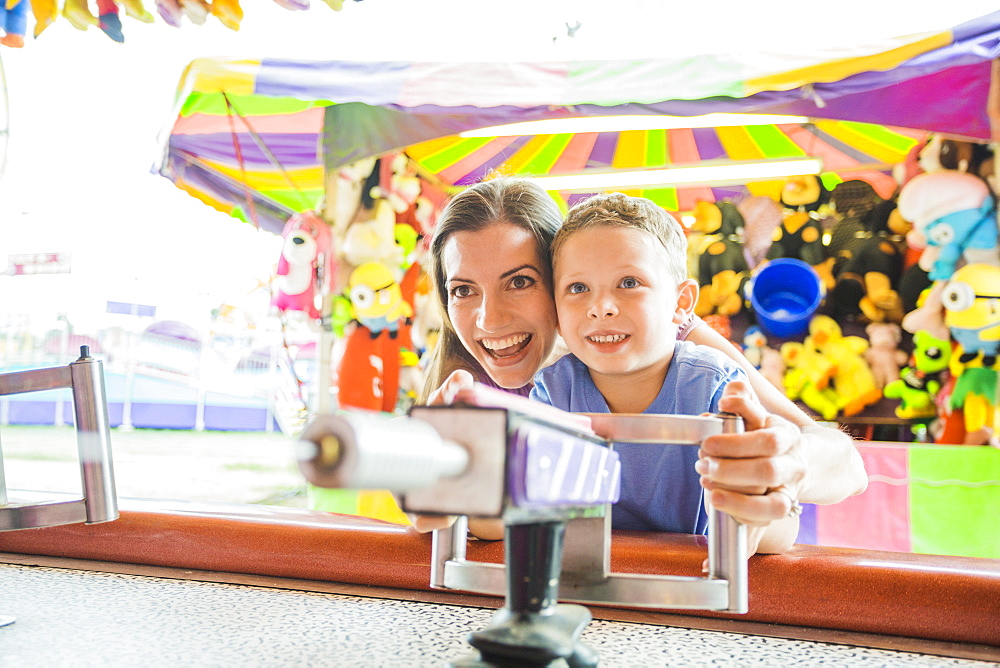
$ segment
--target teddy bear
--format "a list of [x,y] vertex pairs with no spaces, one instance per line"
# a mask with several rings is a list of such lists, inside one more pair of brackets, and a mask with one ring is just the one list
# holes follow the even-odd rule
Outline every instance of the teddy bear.
[[906,364],[908,357],[906,353],[899,348],[902,336],[902,331],[900,326],[894,323],[870,323],[865,330],[869,340],[869,348],[865,353],[865,357],[875,377],[876,385],[881,389],[893,381],[899,379],[899,370]]
[[703,317],[713,313],[729,316],[736,315],[742,310],[744,302],[742,289],[749,275],[749,268],[744,256],[740,237],[744,224],[743,218],[736,206],[729,202],[714,203],[700,201],[695,205],[693,231],[705,234],[705,244],[698,259],[698,279],[700,287],[698,302],[695,307],[695,313]]

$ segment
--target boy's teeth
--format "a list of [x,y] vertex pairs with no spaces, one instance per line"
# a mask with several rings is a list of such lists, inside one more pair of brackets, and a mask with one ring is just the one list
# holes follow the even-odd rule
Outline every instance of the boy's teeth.
[[592,341],[598,343],[615,343],[623,340],[628,337],[625,336],[627,335],[620,334],[616,335],[598,336],[587,337]]
[[482,339],[481,342],[483,346],[489,350],[500,350],[508,348],[522,342],[527,339],[528,335],[524,333],[500,339]]

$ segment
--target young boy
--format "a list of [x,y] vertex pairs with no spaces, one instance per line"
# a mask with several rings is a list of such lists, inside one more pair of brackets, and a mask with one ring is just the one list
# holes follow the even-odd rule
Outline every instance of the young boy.
[[[536,374],[531,398],[570,412],[684,414],[715,413],[725,385],[734,379],[747,380],[744,372],[717,350],[677,340],[677,328],[686,322],[698,298],[698,284],[687,276],[686,239],[678,221],[648,199],[610,193],[592,197],[572,208],[552,244],[553,280],[559,331],[570,353]],[[703,534],[708,529],[702,489],[695,468],[699,448],[685,445],[615,443],[622,462],[621,499],[612,509],[613,528]]]

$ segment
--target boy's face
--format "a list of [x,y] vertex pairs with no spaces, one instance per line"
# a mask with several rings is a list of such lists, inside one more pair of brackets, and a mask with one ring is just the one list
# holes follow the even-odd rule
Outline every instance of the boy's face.
[[647,372],[661,379],[671,358],[676,339],[676,329],[693,306],[692,293],[693,281],[684,281],[681,292],[668,270],[668,255],[660,242],[647,232],[636,229],[612,226],[602,226],[578,231],[567,238],[554,258],[554,289],[560,332],[569,350],[590,368],[592,377],[600,385],[600,376],[615,377]]

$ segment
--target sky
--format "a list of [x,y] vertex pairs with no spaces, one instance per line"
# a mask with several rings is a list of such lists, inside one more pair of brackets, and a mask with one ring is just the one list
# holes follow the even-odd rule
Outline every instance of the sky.
[[[148,25],[123,16],[125,44],[114,43],[95,27],[83,33],[61,18],[34,40],[28,34],[23,50],[0,47],[9,107],[8,157],[0,183],[0,272],[11,253],[71,253],[72,272],[56,276],[0,276],[0,328],[12,314],[30,313],[38,321],[65,313],[79,331],[97,327],[108,300],[156,305],[159,319],[181,319],[200,329],[206,326],[211,309],[223,303],[240,303],[253,288],[269,278],[280,253],[280,239],[205,206],[150,171],[158,155],[158,136],[169,124],[175,89],[185,65],[196,57],[226,56],[361,60],[513,60],[648,56],[671,51],[760,50],[763,43],[779,50],[842,42],[846,33],[869,40],[945,27],[994,10],[995,3],[972,0],[922,13],[910,2],[844,0],[835,12],[815,16],[816,30],[788,29],[782,21],[801,18],[801,2],[719,2],[680,9],[656,0],[588,1],[375,0],[347,1],[339,13],[317,0],[307,12],[292,12],[268,0],[244,0],[245,20],[237,33],[215,21],[174,29],[160,20]],[[565,27],[580,22],[580,29],[570,38]],[[814,5],[808,11],[821,12],[830,5]]]

